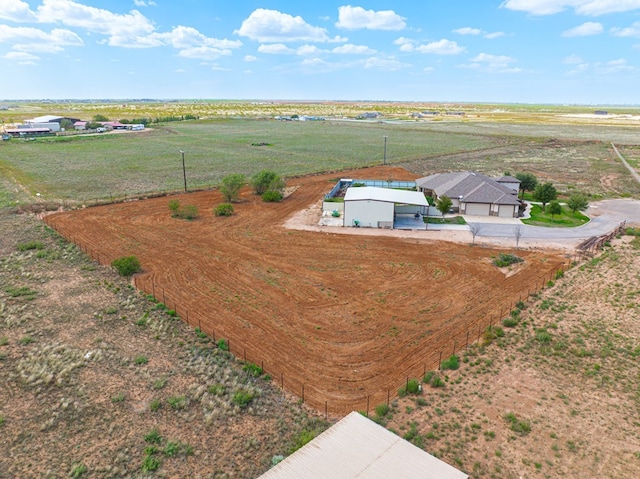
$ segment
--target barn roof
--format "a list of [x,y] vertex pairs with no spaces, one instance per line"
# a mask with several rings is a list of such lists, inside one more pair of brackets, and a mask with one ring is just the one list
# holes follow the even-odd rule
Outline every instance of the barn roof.
[[33,123],[46,123],[63,119],[64,117],[52,115],[44,115],[46,116],[42,116],[27,120],[24,122]]
[[345,194],[344,201],[364,201],[368,200],[401,204],[405,204],[423,206],[430,206],[422,192],[375,187],[349,187]]
[[467,475],[412,444],[356,412],[352,412],[347,416],[306,445],[258,478],[261,479],[318,479],[322,478],[343,479],[415,479],[468,479]]

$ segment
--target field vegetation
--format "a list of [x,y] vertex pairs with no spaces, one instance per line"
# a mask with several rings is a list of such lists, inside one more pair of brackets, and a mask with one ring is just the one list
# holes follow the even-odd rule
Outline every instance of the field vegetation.
[[[162,117],[190,114],[201,120],[156,125],[143,133],[0,143],[0,377],[0,430],[3,435],[0,477],[172,477],[253,478],[328,427],[320,412],[305,410],[295,398],[285,396],[257,366],[231,357],[224,337],[215,341],[178,321],[174,310],[136,291],[114,271],[96,264],[74,246],[45,227],[33,214],[59,205],[182,189],[182,173],[179,149],[185,149],[189,189],[214,187],[228,174],[241,173],[250,177],[266,168],[288,176],[376,164],[382,161],[382,136],[389,136],[388,161],[420,174],[469,168],[493,175],[530,171],[543,181],[553,181],[563,199],[580,190],[591,198],[640,196],[640,188],[611,152],[611,140],[637,171],[640,157],[637,127],[600,120],[567,119],[563,114],[591,112],[592,108],[545,105],[454,105],[238,102],[196,101],[191,102],[25,103],[0,112],[5,124],[43,114],[109,118]],[[478,478],[567,477],[631,478],[640,476],[640,437],[638,433],[640,332],[637,319],[640,314],[640,233],[632,228],[598,256],[584,260],[515,307],[476,344],[444,360],[440,370],[409,379],[399,399],[372,407],[371,417],[418,446]],[[375,109],[400,123],[337,121],[297,123],[270,120],[275,115],[306,114],[340,118]],[[423,109],[463,110],[466,117],[425,122],[410,121],[409,113]],[[615,113],[636,114],[633,108],[607,108]]]

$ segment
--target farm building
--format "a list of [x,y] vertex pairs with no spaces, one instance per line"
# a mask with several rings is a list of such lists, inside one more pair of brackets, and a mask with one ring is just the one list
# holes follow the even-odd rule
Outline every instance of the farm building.
[[397,213],[407,213],[406,208],[410,208],[417,213],[416,218],[422,222],[421,214],[429,205],[425,196],[422,192],[367,186],[361,187],[351,187],[347,189],[344,198],[344,207],[343,226],[352,226],[382,228],[393,228]]
[[356,412],[352,412],[336,424],[262,475],[259,479],[327,478],[340,479],[385,479],[389,478],[402,479],[408,478],[437,479],[468,479],[468,475],[440,460]]
[[514,218],[518,216],[521,203],[517,196],[520,181],[512,177],[503,177],[497,180],[475,172],[454,172],[452,173],[440,173],[417,179],[416,184],[419,190],[432,197],[436,200],[440,197],[446,196],[452,199],[452,208],[462,214],[482,216],[493,216]]

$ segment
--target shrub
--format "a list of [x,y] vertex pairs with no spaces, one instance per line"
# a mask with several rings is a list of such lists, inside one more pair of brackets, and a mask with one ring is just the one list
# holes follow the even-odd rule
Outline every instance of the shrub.
[[516,417],[514,413],[511,412],[506,414],[504,418],[510,425],[511,430],[521,435],[525,435],[531,431],[531,425],[529,421],[525,420],[521,420]]
[[214,210],[214,215],[220,217],[228,217],[232,215],[233,215],[234,209],[232,204],[230,203],[220,203]]
[[261,195],[267,191],[269,187],[279,176],[275,172],[268,170],[263,170],[252,177],[250,183],[254,190],[257,195]]
[[40,241],[32,241],[25,243],[21,243],[17,245],[17,249],[22,252],[30,250],[40,250],[44,249],[44,245],[45,244]]
[[229,347],[228,342],[224,339],[222,338],[217,341],[217,347],[222,350],[225,351],[229,351]]
[[181,219],[192,220],[198,217],[198,210],[197,206],[193,205],[185,205],[178,210],[176,216]]
[[175,216],[180,208],[180,204],[178,200],[176,199],[172,199],[174,200],[170,200],[168,206],[170,210],[173,214]]
[[243,365],[243,370],[245,371],[250,375],[254,377],[260,377],[263,373],[263,369],[259,366],[253,363],[248,362]]
[[437,388],[443,387],[445,386],[445,382],[444,381],[440,376],[436,375],[431,379],[430,385],[432,386],[430,387]]
[[504,253],[500,253],[497,258],[494,259],[493,264],[498,267],[505,267],[509,266],[513,264],[519,263],[524,261],[523,259],[517,256],[510,254]]
[[161,463],[160,459],[154,456],[150,455],[146,455],[143,461],[141,468],[142,472],[151,472],[156,471],[160,467]]
[[139,261],[136,256],[127,256],[116,259],[112,261],[111,266],[122,276],[127,277],[131,276],[136,273],[141,271],[141,266]]
[[410,379],[403,387],[399,389],[398,394],[401,398],[409,394],[417,394],[421,392],[421,388],[420,383],[417,379]]
[[263,201],[268,202],[278,202],[282,200],[283,199],[283,195],[280,191],[272,190],[268,190],[262,194],[262,197]]
[[255,397],[253,393],[244,389],[240,389],[234,394],[233,398],[233,402],[241,408],[246,407]]
[[423,382],[427,384],[429,384],[435,375],[436,373],[433,371],[428,371],[425,375],[423,379]]
[[185,408],[187,404],[187,400],[185,396],[172,396],[167,399],[167,402],[172,409],[177,410],[183,409]]
[[74,479],[78,479],[80,478],[88,471],[87,466],[81,463],[75,463],[72,467],[69,473],[69,476]]
[[515,327],[518,323],[519,322],[517,318],[518,317],[507,317],[509,318],[504,318],[502,324],[504,325],[503,326],[511,328],[511,327]]
[[136,365],[143,365],[148,363],[148,359],[146,356],[142,355],[135,357],[134,361]]
[[441,369],[444,370],[457,370],[459,367],[459,357],[455,355],[453,355],[441,363]]
[[382,418],[386,416],[389,412],[390,409],[388,405],[389,404],[384,403],[377,405],[375,408],[375,413],[378,418]]
[[160,435],[158,430],[154,428],[149,433],[144,436],[144,441],[151,444],[158,444],[162,442],[162,436]]

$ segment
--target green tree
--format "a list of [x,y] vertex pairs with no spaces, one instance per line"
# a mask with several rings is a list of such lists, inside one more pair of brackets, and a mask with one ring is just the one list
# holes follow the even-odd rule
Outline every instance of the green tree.
[[444,195],[440,197],[439,197],[436,203],[436,207],[441,213],[444,220],[444,215],[449,211],[452,205],[452,201],[448,196]]
[[86,127],[87,130],[90,130],[98,128],[102,126],[101,124],[94,121],[90,121],[92,122],[87,122],[85,127]]
[[534,194],[534,198],[538,201],[542,203],[542,210],[544,211],[546,207],[547,203],[556,199],[557,197],[557,191],[553,184],[549,182],[545,183],[539,184],[535,187]]
[[573,213],[574,217],[577,211],[584,211],[588,208],[589,204],[588,198],[585,194],[581,193],[576,193],[570,196],[567,201],[567,205]]
[[231,174],[223,178],[220,187],[220,191],[229,203],[234,200],[237,200],[240,191],[243,186],[247,183],[245,175],[241,174]]
[[97,114],[93,116],[93,121],[98,122],[106,122],[110,120],[105,116],[101,114]]
[[538,183],[537,178],[532,173],[523,172],[515,174],[515,177],[520,181],[521,199],[523,196],[525,191],[534,191]]
[[549,202],[548,207],[548,212],[552,217],[552,222],[553,220],[555,215],[558,215],[562,213],[562,208],[560,204],[557,200],[553,200]]
[[265,169],[253,176],[251,180],[251,185],[257,195],[261,195],[268,190],[270,185],[276,180],[280,178],[275,172]]
[[72,129],[74,125],[71,121],[67,119],[64,119],[60,121],[60,127],[66,131]]

